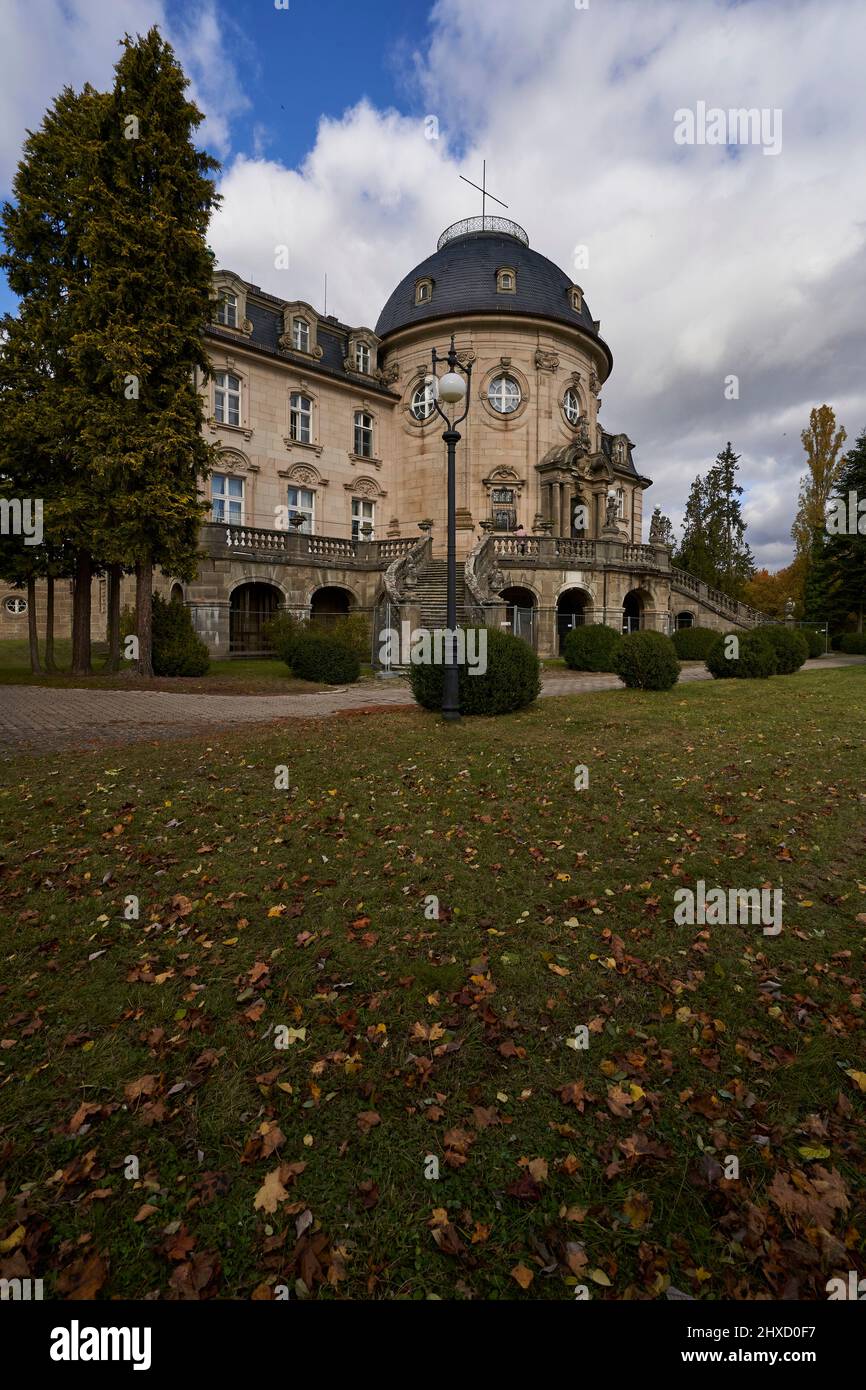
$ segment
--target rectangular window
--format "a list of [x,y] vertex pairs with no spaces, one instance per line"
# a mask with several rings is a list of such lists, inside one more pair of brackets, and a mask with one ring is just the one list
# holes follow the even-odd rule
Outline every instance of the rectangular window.
[[[289,531],[298,531],[304,534],[314,534],[314,514],[315,494],[312,490],[289,486],[288,492]],[[304,524],[299,527],[292,525],[292,519],[298,515],[304,517]]]
[[367,374],[370,372],[370,349],[368,345],[364,343],[357,343],[355,351],[355,360],[356,368],[359,372]]
[[299,393],[291,393],[290,404],[290,437],[297,442],[312,443],[312,400]]
[[293,321],[293,333],[292,338],[294,350],[309,352],[310,331],[308,322],[304,319],[296,317]]
[[372,416],[362,411],[357,411],[354,416],[354,452],[356,456],[368,458],[373,457],[373,420]]
[[625,494],[623,489],[617,489],[617,515],[619,519],[625,519]]
[[353,540],[374,538],[374,530],[367,535],[362,535],[361,527],[368,523],[374,527],[375,515],[375,502],[361,498],[352,498],[351,523]]
[[220,323],[233,328],[237,327],[238,318],[237,309],[237,298],[234,294],[225,293],[221,296],[217,318]]
[[217,423],[240,426],[240,379],[231,373],[225,372],[216,372],[214,380],[214,415]]
[[216,522],[239,525],[243,525],[244,479],[216,473],[211,476],[212,520]]

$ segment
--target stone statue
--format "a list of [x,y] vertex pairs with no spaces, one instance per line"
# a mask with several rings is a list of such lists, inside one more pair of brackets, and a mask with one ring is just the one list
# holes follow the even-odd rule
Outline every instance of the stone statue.
[[618,498],[614,492],[608,492],[606,501],[605,529],[617,529]]

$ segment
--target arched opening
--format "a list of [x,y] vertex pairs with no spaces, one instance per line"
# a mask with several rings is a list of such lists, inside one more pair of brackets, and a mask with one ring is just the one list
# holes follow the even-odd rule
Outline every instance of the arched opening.
[[676,630],[691,628],[694,624],[694,616],[691,612],[683,611],[676,614],[675,623]]
[[558,649],[560,653],[567,634],[572,628],[586,624],[590,597],[583,589],[571,588],[561,593],[557,601],[557,623]]
[[644,617],[644,597],[639,590],[633,590],[626,594],[623,604],[622,631],[628,633],[640,630],[643,625]]
[[232,592],[230,602],[230,632],[229,655],[264,656],[271,654],[264,633],[265,627],[276,615],[282,601],[282,595],[276,587],[264,582],[249,582],[239,586]]
[[310,601],[310,622],[325,626],[330,626],[348,616],[354,606],[354,596],[346,589],[336,586],[324,586],[314,592]]
[[182,585],[179,583],[175,583],[171,585],[170,596],[170,602],[182,604],[184,600],[183,589]]
[[512,586],[501,591],[499,596],[507,606],[503,624],[504,628],[533,646],[535,645],[536,627],[536,599],[531,590],[521,586]]

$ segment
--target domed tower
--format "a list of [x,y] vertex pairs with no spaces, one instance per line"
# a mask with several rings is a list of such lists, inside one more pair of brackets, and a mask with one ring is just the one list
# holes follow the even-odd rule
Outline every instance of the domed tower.
[[[483,216],[456,222],[440,236],[436,252],[408,273],[389,297],[376,326],[384,378],[402,397],[392,433],[400,520],[408,528],[421,517],[433,519],[436,548],[445,543],[445,463],[441,421],[433,408],[429,384],[432,348],[445,351],[453,332],[460,359],[472,361],[472,398],[457,454],[458,549],[466,554],[480,526],[496,532],[518,529],[556,535],[599,535],[605,524],[605,498],[618,473],[631,476],[639,500],[641,483],[631,460],[631,444],[624,435],[611,441],[598,426],[598,392],[611,371],[612,357],[579,287],[562,269],[530,247],[526,231],[507,218]],[[628,527],[630,537],[640,539],[640,511]],[[576,502],[584,503],[583,526],[575,531]]]

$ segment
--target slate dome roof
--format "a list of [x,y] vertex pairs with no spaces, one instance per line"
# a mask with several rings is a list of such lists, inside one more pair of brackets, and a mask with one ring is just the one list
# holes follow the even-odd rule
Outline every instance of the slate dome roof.
[[[571,302],[572,279],[553,262],[530,248],[524,229],[506,219],[487,216],[456,223],[441,235],[437,251],[410,271],[391,294],[379,317],[375,331],[382,339],[402,328],[456,314],[495,313],[541,317],[575,327],[596,341],[612,363],[611,353],[596,329],[584,298],[580,312],[575,310]],[[497,270],[510,267],[516,274],[516,293],[497,292]],[[419,304],[415,302],[417,281],[429,277],[434,284],[431,298]]]

